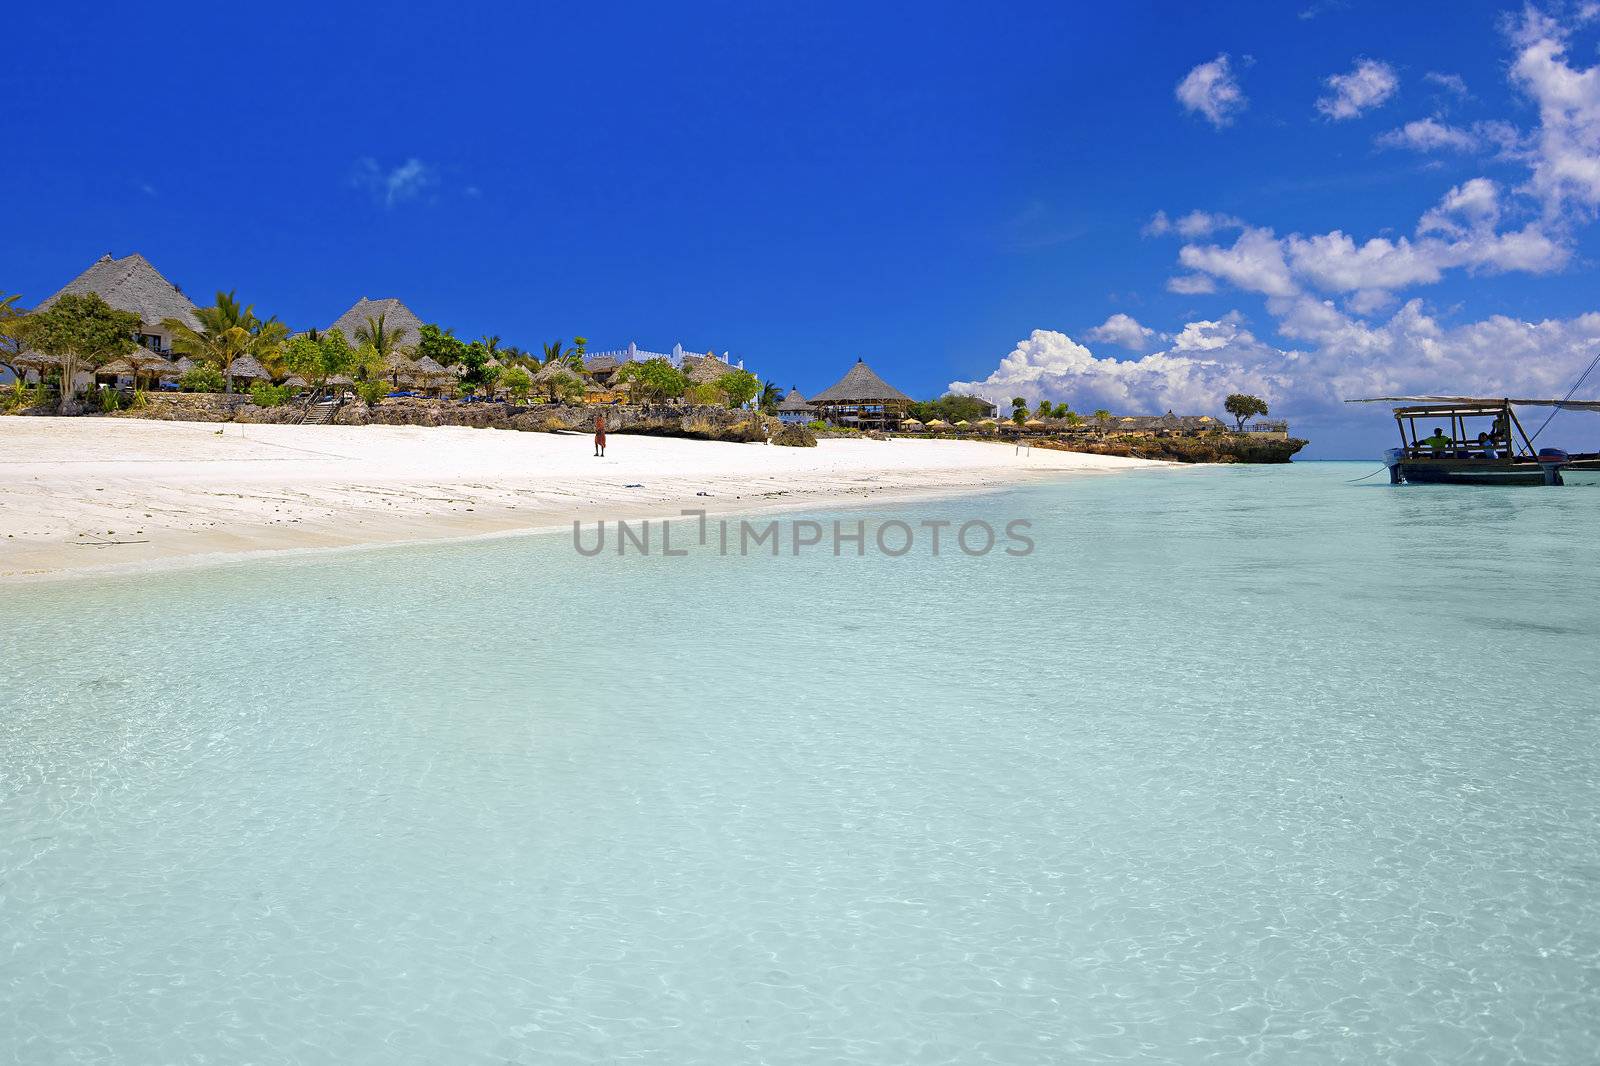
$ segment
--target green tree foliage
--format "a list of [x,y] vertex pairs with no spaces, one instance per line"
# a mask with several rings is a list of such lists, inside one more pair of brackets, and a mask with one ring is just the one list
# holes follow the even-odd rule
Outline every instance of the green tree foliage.
[[1042,419],[1052,417],[1053,406],[1051,402],[1042,398],[1039,402],[1035,411],[1035,417]]
[[624,363],[616,374],[616,380],[630,384],[633,397],[643,402],[663,402],[683,395],[688,385],[688,378],[663,357],[647,360]]
[[768,380],[763,385],[758,400],[758,405],[761,411],[767,415],[774,416],[778,415],[778,407],[783,398],[783,393],[775,382]]
[[542,345],[544,356],[543,361],[546,365],[558,362],[566,364],[574,372],[582,373],[587,343],[586,338],[576,337],[571,348],[565,348],[563,340],[559,339]]
[[20,295],[11,295],[0,298],[0,366],[8,370],[16,381],[20,381],[22,375],[16,363],[21,354],[23,346],[21,338],[16,331],[16,327],[27,312],[19,306]]
[[179,385],[181,391],[213,393],[223,391],[224,383],[221,371],[211,364],[198,364],[180,376]]
[[386,321],[386,313],[380,313],[377,317],[366,317],[365,324],[357,327],[355,339],[358,344],[370,344],[385,363],[407,345],[407,331],[402,327],[388,325]]
[[953,424],[959,421],[975,422],[989,416],[989,404],[975,397],[955,394],[947,394],[939,398],[912,404],[909,413],[924,423],[937,418]]
[[74,409],[76,389],[75,378],[82,369],[94,369],[133,350],[140,319],[137,314],[113,309],[95,293],[63,295],[47,309],[29,314],[9,327],[32,349],[59,359],[61,375],[60,412],[66,414]]
[[554,369],[544,369],[539,376],[537,384],[549,403],[572,402],[581,399],[586,391],[586,383],[582,377],[564,365]]
[[683,396],[686,403],[698,406],[720,406],[727,403],[727,396],[716,384],[693,384],[686,387]]
[[163,326],[173,335],[172,346],[174,352],[198,361],[210,362],[223,372],[225,391],[232,392],[232,366],[235,360],[247,354],[253,355],[265,364],[273,363],[288,331],[275,317],[263,321],[254,314],[252,306],[241,305],[233,291],[225,293],[218,291],[214,306],[196,309],[195,314],[201,325],[197,330],[174,318],[165,319]]
[[341,375],[351,375],[356,367],[355,353],[340,330],[335,329],[320,335],[302,335],[289,339],[284,346],[281,361],[287,373],[300,376],[313,388],[323,388],[330,377]]
[[1093,415],[1101,437],[1103,438],[1109,427],[1112,419],[1112,414],[1107,410],[1103,408],[1096,410]]
[[376,404],[386,396],[390,388],[387,363],[370,342],[359,344],[353,354],[353,376],[357,395],[368,405]]
[[755,398],[761,390],[761,382],[754,374],[742,369],[736,369],[724,373],[717,378],[715,385],[724,394],[729,407],[741,407]]
[[1049,416],[1056,418],[1066,418],[1071,414],[1070,409],[1068,404],[1064,402],[1054,404]]
[[436,324],[427,324],[422,326],[414,354],[416,358],[430,357],[443,366],[450,367],[460,363],[467,349],[466,343],[455,337],[452,330],[442,328]]
[[1252,416],[1265,416],[1270,414],[1268,404],[1260,398],[1247,394],[1235,393],[1229,395],[1224,402],[1224,409],[1236,419],[1236,428],[1241,432],[1245,421]]
[[256,406],[265,407],[277,407],[285,403],[291,398],[292,390],[288,385],[274,385],[259,381],[251,384],[250,393],[251,400]]
[[506,368],[499,379],[498,386],[515,402],[519,404],[525,403],[534,385],[532,377],[524,367],[519,365]]

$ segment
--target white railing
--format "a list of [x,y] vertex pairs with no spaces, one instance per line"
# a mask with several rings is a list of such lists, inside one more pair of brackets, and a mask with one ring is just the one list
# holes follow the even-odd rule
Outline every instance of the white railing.
[[[676,344],[670,353],[653,352],[641,349],[634,343],[630,343],[626,349],[586,352],[586,359],[608,357],[620,362],[645,361],[653,359],[666,359],[673,367],[682,369],[684,355],[694,355],[698,358],[698,353],[686,352],[681,344]],[[735,361],[731,359],[729,353],[725,353],[720,357],[734,369],[745,369],[743,359]]]

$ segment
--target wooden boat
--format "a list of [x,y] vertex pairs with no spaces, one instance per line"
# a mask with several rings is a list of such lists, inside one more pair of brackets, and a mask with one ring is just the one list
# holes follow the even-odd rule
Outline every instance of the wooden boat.
[[[1517,407],[1548,407],[1564,410],[1600,412],[1600,401],[1499,399],[1435,396],[1396,396],[1346,401],[1351,403],[1394,402],[1405,404],[1393,409],[1402,445],[1386,451],[1384,458],[1392,484],[1429,483],[1496,485],[1529,484],[1556,485],[1575,484],[1600,485],[1600,452],[1572,453],[1553,447],[1535,448],[1536,431],[1531,438],[1517,416]],[[1423,438],[1417,424],[1420,419],[1424,426],[1432,425],[1433,434]]]

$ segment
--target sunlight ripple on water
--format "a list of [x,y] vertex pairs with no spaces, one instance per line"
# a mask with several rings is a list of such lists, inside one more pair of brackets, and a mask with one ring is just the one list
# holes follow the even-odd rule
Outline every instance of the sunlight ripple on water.
[[961,557],[578,559],[565,536],[351,554],[8,591],[0,638],[0,1062],[580,1063],[1589,1062],[1600,1043],[1600,819],[1596,781],[1599,491],[1427,489],[1345,484],[1369,467],[1311,463],[1290,469],[1212,469],[1113,476],[895,509],[906,518],[1032,518],[1039,551],[1027,559]]

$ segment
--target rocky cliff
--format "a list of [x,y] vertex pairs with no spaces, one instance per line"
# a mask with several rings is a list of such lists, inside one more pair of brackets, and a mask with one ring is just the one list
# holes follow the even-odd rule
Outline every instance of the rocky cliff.
[[1309,443],[1301,439],[1264,439],[1258,435],[1229,433],[1198,436],[1113,436],[1102,441],[1086,438],[1041,439],[1032,441],[1032,446],[1058,450],[1190,463],[1227,463],[1278,464],[1290,462],[1293,455]]

